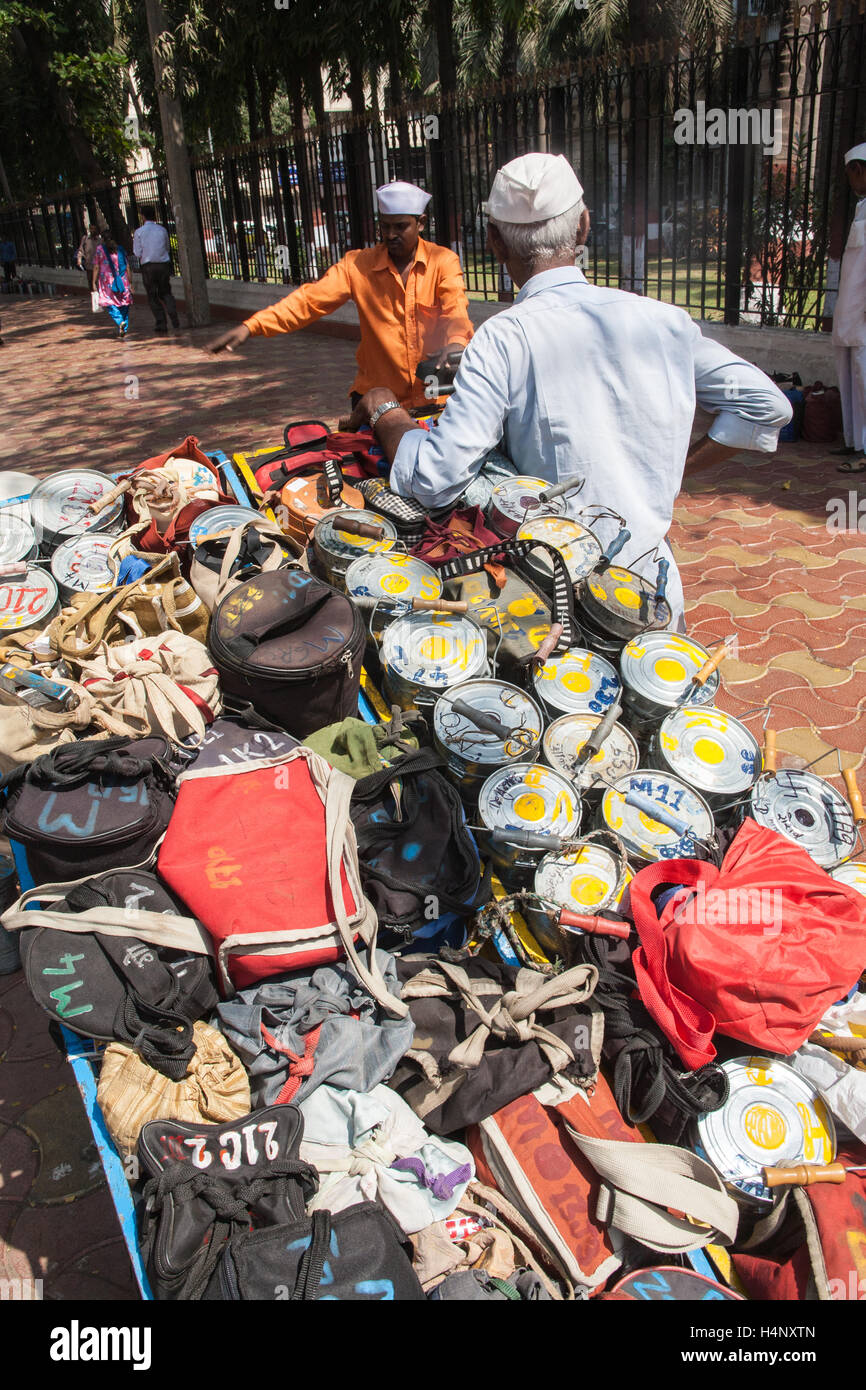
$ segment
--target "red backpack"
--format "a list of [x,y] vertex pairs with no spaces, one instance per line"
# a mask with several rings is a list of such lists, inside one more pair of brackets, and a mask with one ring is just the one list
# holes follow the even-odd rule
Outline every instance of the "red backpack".
[[[220,988],[226,994],[288,971],[311,969],[346,956],[367,990],[388,1012],[405,1017],[409,1007],[390,995],[375,960],[377,915],[362,891],[355,834],[348,813],[355,782],[307,747],[296,747],[287,755],[234,766],[193,768],[181,776],[175,809],[159,852],[158,872],[206,929],[216,949]],[[369,949],[369,967],[360,959],[354,942],[361,940]]]

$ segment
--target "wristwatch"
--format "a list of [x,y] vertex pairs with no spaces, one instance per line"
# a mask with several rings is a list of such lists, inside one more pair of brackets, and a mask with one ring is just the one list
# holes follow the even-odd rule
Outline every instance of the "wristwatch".
[[369,422],[370,427],[374,428],[381,416],[390,411],[396,408],[401,408],[400,403],[392,399],[383,403],[376,408],[370,417]]

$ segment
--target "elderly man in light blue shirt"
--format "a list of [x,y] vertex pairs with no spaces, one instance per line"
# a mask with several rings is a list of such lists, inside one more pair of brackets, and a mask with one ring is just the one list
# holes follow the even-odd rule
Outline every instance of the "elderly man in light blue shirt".
[[[668,592],[675,625],[682,627],[683,599],[680,577],[665,539],[687,461],[690,470],[716,463],[743,449],[769,455],[776,450],[779,430],[792,416],[789,402],[763,372],[705,336],[684,310],[658,301],[590,284],[573,262],[590,229],[581,186],[565,157],[537,154],[521,156],[498,171],[487,204],[488,246],[521,289],[513,305],[484,323],[463,354],[453,393],[435,431],[423,431],[384,388],[366,393],[348,422],[353,429],[369,421],[392,465],[391,488],[433,509],[455,502],[480,470],[488,450],[499,444],[521,473],[557,481],[574,476],[585,478],[579,506],[606,506],[625,518],[632,537],[617,560],[655,577],[655,559],[663,556],[671,562]],[[689,447],[696,402],[716,416],[707,435]],[[618,532],[616,521],[592,523],[603,546]]]

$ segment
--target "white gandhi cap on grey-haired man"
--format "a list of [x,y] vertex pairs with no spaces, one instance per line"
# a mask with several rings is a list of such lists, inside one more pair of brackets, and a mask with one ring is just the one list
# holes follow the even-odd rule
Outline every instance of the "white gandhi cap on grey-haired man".
[[[454,503],[479,471],[490,448],[501,447],[521,473],[557,481],[576,476],[586,478],[579,505],[607,507],[624,518],[632,536],[617,561],[627,567],[631,561],[654,580],[657,557],[670,562],[668,594],[676,627],[683,628],[683,592],[677,568],[665,539],[687,461],[690,470],[713,465],[744,449],[762,456],[776,451],[779,429],[791,419],[790,403],[762,371],[707,337],[684,310],[662,302],[590,283],[574,262],[589,233],[590,217],[579,180],[565,157],[530,152],[498,170],[484,208],[488,219],[487,246],[520,289],[514,303],[480,326],[464,353],[452,395],[435,431],[425,431],[382,390],[367,391],[350,419],[352,429],[370,421],[391,465],[391,488],[432,508]],[[708,433],[690,445],[696,402],[715,416]],[[593,526],[604,546],[617,534],[619,523],[608,518]]]

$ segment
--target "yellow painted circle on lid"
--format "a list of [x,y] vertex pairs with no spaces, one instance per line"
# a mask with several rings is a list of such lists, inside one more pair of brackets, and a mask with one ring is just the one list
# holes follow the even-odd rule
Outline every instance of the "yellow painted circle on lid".
[[654,671],[660,680],[674,684],[680,684],[687,679],[687,671],[681,662],[673,658],[663,657],[654,663]]
[[514,813],[520,820],[536,822],[542,819],[545,813],[545,804],[543,798],[536,793],[529,792],[519,795],[514,804]]
[[584,693],[590,689],[592,684],[589,675],[582,671],[569,671],[562,676],[562,685],[569,691],[573,693]]
[[442,634],[436,633],[424,638],[419,645],[419,653],[424,659],[436,662],[442,661],[451,654],[452,646],[451,640]]
[[601,601],[606,600],[606,592],[604,588],[595,583],[589,583],[589,590],[595,597]]
[[757,1147],[767,1150],[775,1150],[782,1146],[786,1138],[787,1128],[784,1118],[774,1107],[761,1103],[750,1106],[743,1116],[743,1124],[748,1137]]
[[535,600],[529,595],[516,599],[508,605],[508,612],[515,616],[529,616],[536,610]]
[[641,824],[651,833],[655,835],[669,833],[669,828],[658,821],[650,817],[645,812],[640,811],[638,817]]
[[396,594],[404,592],[409,586],[410,581],[407,577],[401,574],[396,574],[390,573],[383,576],[380,587],[385,592],[391,594]]
[[628,571],[620,568],[609,568],[608,573],[612,579],[623,582],[631,586],[635,585],[635,575]]
[[572,881],[571,890],[571,897],[582,906],[594,906],[601,902],[609,890],[607,885],[601,880],[594,876],[586,876]]
[[641,598],[639,594],[632,589],[621,586],[614,589],[614,596],[621,605],[626,608],[635,609],[639,608],[641,603]]
[[720,744],[713,739],[704,737],[697,740],[693,750],[695,757],[704,763],[716,765],[724,760],[724,750]]

